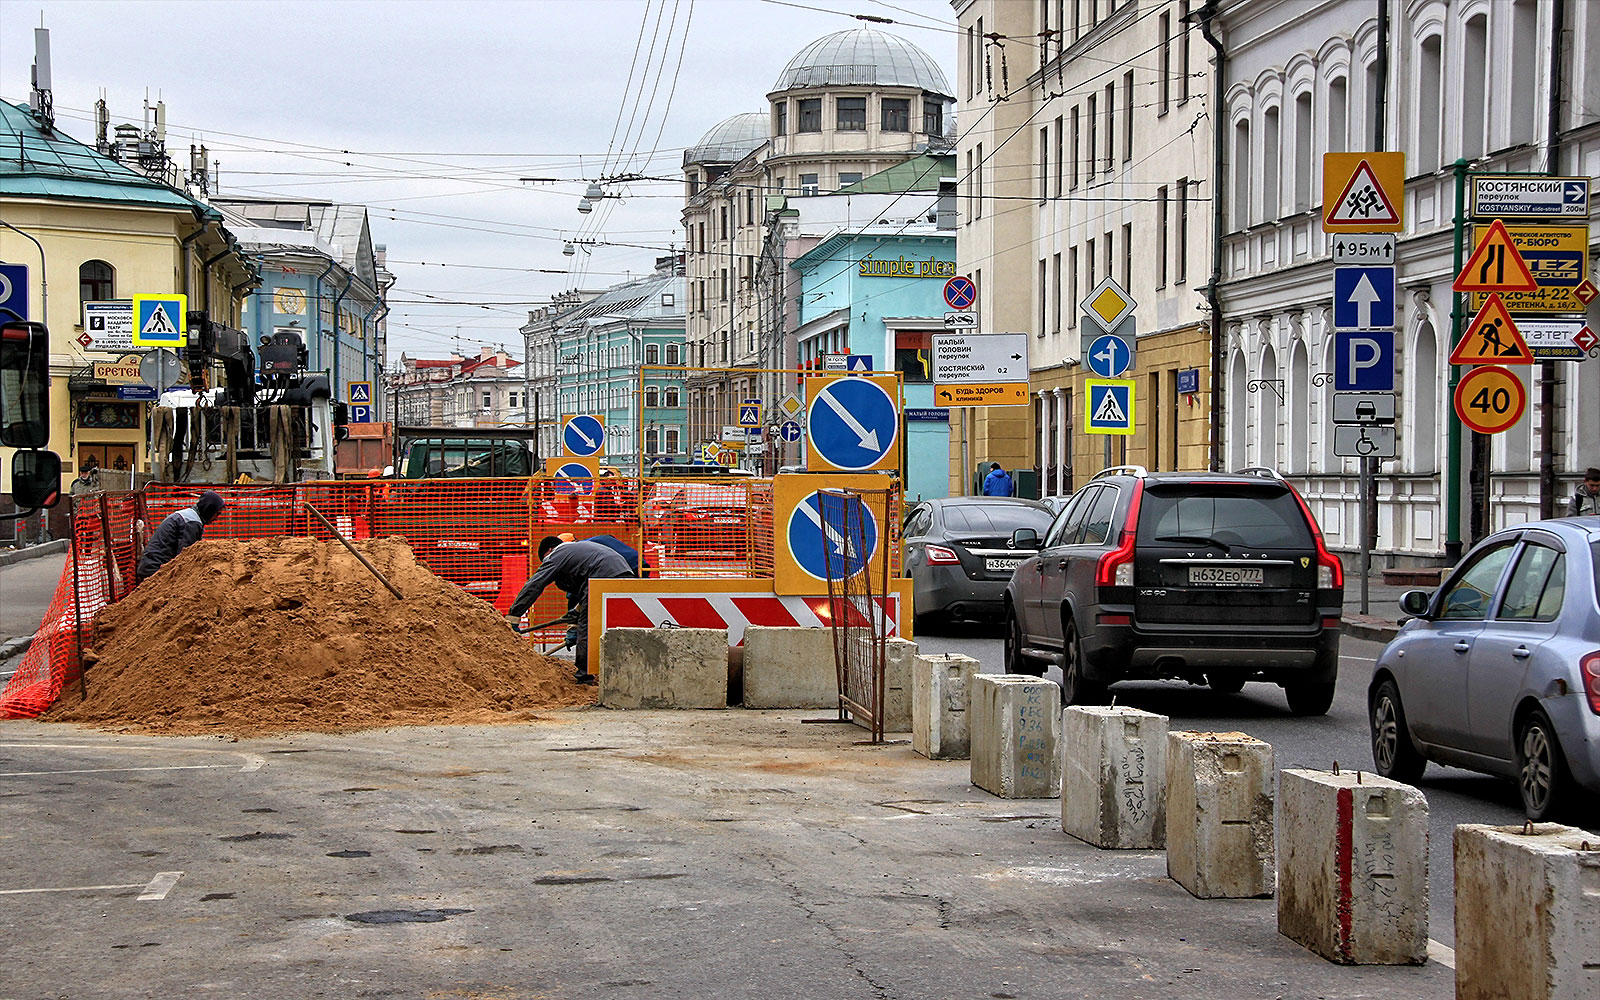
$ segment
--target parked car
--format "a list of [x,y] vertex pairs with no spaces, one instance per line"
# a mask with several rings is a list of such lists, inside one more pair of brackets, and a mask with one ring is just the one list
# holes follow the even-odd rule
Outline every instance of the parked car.
[[[1066,704],[1095,703],[1112,681],[1173,677],[1232,693],[1253,679],[1280,684],[1294,714],[1323,715],[1333,702],[1343,595],[1343,565],[1325,546],[1317,523],[1298,493],[1275,471],[1254,468],[1237,474],[1151,472],[1127,465],[1098,473],[1052,521],[1038,554],[1018,567],[1005,593],[1006,661],[1009,672],[1041,675],[1049,663],[1061,667]],[[1024,531],[1012,537],[1017,549],[1040,543]]]
[[904,569],[913,582],[913,603],[918,631],[938,620],[963,619],[967,620],[998,619],[1002,612],[1004,590],[1016,566],[1036,551],[1037,545],[1016,546],[1012,537],[1019,528],[1033,531],[1036,537],[1050,524],[1049,510],[1032,501],[992,497],[959,497],[918,502],[907,512],[904,524]]
[[1600,516],[1535,522],[1494,533],[1474,548],[1436,592],[1410,591],[1401,598],[1402,610],[1412,617],[1378,657],[1369,689],[1369,715],[1374,761],[1380,775],[1411,783],[1419,779],[1429,760],[1515,779],[1528,817],[1537,821],[1596,806],[1600,795]]

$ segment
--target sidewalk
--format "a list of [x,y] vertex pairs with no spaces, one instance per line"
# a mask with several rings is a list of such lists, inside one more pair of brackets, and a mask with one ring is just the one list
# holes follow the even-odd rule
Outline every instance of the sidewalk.
[[1368,607],[1366,615],[1361,613],[1361,577],[1347,564],[1344,591],[1343,631],[1346,636],[1386,643],[1398,633],[1398,621],[1405,616],[1398,603],[1403,594],[1412,590],[1434,590],[1438,585],[1433,583],[1391,584],[1385,582],[1381,570],[1375,567],[1368,579]]

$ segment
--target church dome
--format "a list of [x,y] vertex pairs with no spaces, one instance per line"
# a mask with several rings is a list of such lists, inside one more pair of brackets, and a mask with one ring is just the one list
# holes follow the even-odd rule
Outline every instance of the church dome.
[[873,29],[860,28],[836,32],[813,41],[796,54],[782,72],[773,88],[773,93],[805,88],[855,85],[914,88],[947,97],[954,96],[942,70],[927,52],[905,39]]

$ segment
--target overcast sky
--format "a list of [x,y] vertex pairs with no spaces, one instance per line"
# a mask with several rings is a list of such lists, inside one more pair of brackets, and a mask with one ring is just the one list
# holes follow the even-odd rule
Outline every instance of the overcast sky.
[[[368,205],[374,242],[387,245],[390,269],[399,276],[390,323],[390,356],[444,353],[501,344],[520,357],[519,328],[529,307],[571,287],[601,288],[649,270],[657,253],[680,244],[681,183],[637,183],[586,218],[575,210],[586,179],[628,172],[681,178],[681,151],[730,114],[766,110],[765,95],[791,57],[809,41],[836,31],[870,25],[905,37],[931,53],[954,83],[956,33],[946,0],[595,0],[500,2],[33,2],[0,0],[0,98],[27,102],[34,27],[50,27],[57,122],[70,136],[93,143],[93,102],[104,94],[114,124],[142,121],[144,96],[166,102],[169,153],[185,167],[190,142],[204,142],[217,163],[220,194],[320,198]],[[562,240],[575,238],[639,246],[602,246],[567,259]],[[893,18],[894,24],[863,25],[854,14]],[[521,183],[523,177],[571,178],[557,183]]]

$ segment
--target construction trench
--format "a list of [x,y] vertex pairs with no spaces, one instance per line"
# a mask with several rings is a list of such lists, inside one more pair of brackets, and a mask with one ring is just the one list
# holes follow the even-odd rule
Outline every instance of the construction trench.
[[[742,655],[728,660],[729,629],[611,627],[598,637],[600,690],[572,683],[569,661],[551,659],[509,629],[493,603],[431,569],[416,540],[364,533],[350,504],[330,519],[377,572],[325,531],[251,537],[250,523],[275,523],[291,505],[240,494],[235,511],[249,511],[136,588],[126,587],[116,497],[76,542],[63,587],[81,600],[93,574],[108,599],[79,621],[67,609],[37,646],[68,667],[43,717],[0,726],[0,857],[10,872],[0,924],[17,947],[0,967],[0,996],[475,997],[714,995],[1084,997],[1442,997],[1455,995],[1454,960],[1428,949],[1389,965],[1335,964],[1287,936],[1270,886],[1200,899],[1195,866],[1274,873],[1270,759],[1241,771],[1266,776],[1267,806],[1252,805],[1254,856],[1188,850],[1184,874],[1173,874],[1170,842],[1106,849],[1068,819],[1062,781],[1082,780],[1121,801],[1131,773],[1114,738],[1068,746],[1055,686],[1027,678],[992,678],[887,637],[880,703],[885,740],[840,719],[829,629],[741,625]],[[1190,765],[1188,803],[1220,794],[1215,814],[1226,824],[1234,764]],[[681,579],[645,601],[706,600],[759,579],[729,574],[697,596]],[[2,703],[39,679],[19,670]],[[1162,718],[1137,755],[1169,736]],[[1015,786],[1044,772],[1046,791]],[[663,706],[596,711],[599,703]]]

